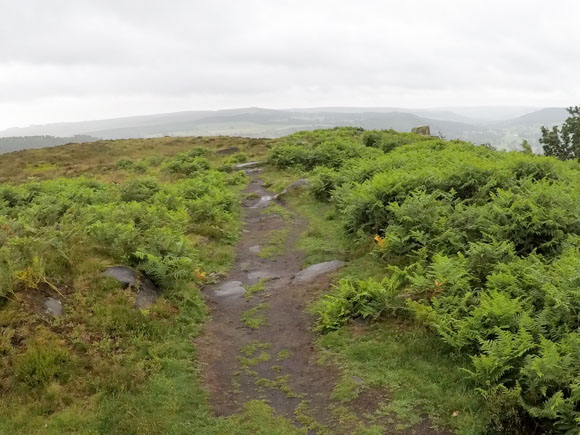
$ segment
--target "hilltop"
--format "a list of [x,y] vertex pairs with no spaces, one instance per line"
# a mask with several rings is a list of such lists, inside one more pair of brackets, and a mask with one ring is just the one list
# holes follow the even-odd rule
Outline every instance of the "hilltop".
[[346,127],[299,132],[280,138],[190,137],[108,140],[0,154],[0,433],[81,433],[322,434],[571,433],[577,429],[580,339],[578,316],[580,309],[580,162],[495,150],[465,142],[392,131]]

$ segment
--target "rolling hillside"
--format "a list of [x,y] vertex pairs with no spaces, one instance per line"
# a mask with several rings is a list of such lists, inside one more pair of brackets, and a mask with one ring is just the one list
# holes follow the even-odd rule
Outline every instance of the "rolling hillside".
[[[104,139],[143,138],[147,137],[229,135],[234,136],[276,138],[299,131],[340,126],[351,126],[369,129],[394,129],[398,131],[408,131],[419,125],[430,125],[432,134],[452,139],[458,138],[478,144],[489,143],[500,149],[517,149],[523,139],[527,139],[538,153],[541,149],[538,142],[541,126],[559,124],[567,118],[567,111],[558,108],[544,109],[521,114],[525,109],[502,110],[498,109],[478,110],[466,108],[461,110],[470,116],[456,113],[448,109],[434,109],[414,110],[391,108],[333,108],[278,110],[249,108],[243,109],[212,111],[193,111],[92,121],[38,125],[22,128],[11,128],[0,132],[0,137],[49,135],[62,136],[87,135]],[[0,152],[10,151],[14,148],[3,148],[0,143]],[[520,116],[505,118],[517,112]],[[498,119],[490,120],[495,112]],[[45,146],[53,145],[47,142]]]

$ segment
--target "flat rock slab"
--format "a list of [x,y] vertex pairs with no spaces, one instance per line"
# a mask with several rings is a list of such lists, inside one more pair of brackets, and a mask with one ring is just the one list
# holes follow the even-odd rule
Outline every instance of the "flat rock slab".
[[242,163],[236,164],[233,167],[234,170],[245,170],[250,169],[257,168],[264,165],[264,162],[253,161],[253,162]]
[[344,262],[339,260],[335,260],[327,262],[319,263],[311,266],[299,272],[293,279],[293,283],[297,284],[310,282],[320,276],[334,271],[340,268],[344,265]]
[[126,286],[130,286],[137,287],[137,294],[134,307],[138,309],[145,309],[154,304],[160,295],[160,291],[150,279],[129,267],[123,266],[113,266],[105,269],[102,273],[102,275],[113,278],[120,282]]
[[49,297],[48,296],[44,302],[44,304],[45,312],[51,316],[53,317],[57,317],[61,315],[63,310],[62,304],[60,300]]
[[214,296],[219,297],[223,297],[240,296],[244,294],[246,290],[243,286],[241,281],[228,281],[221,284],[217,289],[213,290]]
[[249,252],[254,253],[256,254],[260,252],[261,248],[260,249],[260,245],[255,245],[248,248]]

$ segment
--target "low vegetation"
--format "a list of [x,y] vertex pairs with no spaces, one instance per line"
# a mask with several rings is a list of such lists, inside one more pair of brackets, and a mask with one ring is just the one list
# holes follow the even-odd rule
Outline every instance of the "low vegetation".
[[[280,428],[280,421],[264,402],[249,403],[245,412],[229,420],[212,417],[195,371],[193,341],[207,313],[198,287],[214,273],[225,273],[233,261],[233,248],[239,233],[241,192],[248,179],[243,173],[226,172],[231,162],[247,156],[220,157],[214,149],[233,144],[251,155],[264,152],[263,142],[245,139],[160,139],[151,140],[107,141],[0,155],[0,392],[0,433],[248,433],[268,433],[268,423]],[[109,265],[126,265],[149,276],[163,293],[153,306],[139,311],[134,308],[135,292],[100,274]],[[53,319],[42,306],[48,296],[62,301],[63,314]]]
[[[424,326],[440,339],[440,349],[470,360],[461,364],[471,388],[479,394],[485,406],[485,428],[505,431],[538,430],[574,433],[580,422],[580,367],[577,362],[580,350],[579,320],[580,292],[580,164],[521,153],[499,152],[465,143],[382,131],[364,132],[354,129],[296,134],[271,151],[271,162],[279,168],[307,171],[313,182],[312,193],[316,199],[334,204],[339,225],[354,249],[375,240],[370,255],[385,266],[381,275],[361,279],[344,277],[330,294],[323,296],[312,308],[318,315],[318,329],[323,332],[340,330],[356,319],[381,322],[391,318]],[[339,152],[321,159],[335,134]]]
[[[366,416],[378,434],[395,419],[402,429],[428,415],[432,424],[465,433],[577,433],[580,417],[580,162],[519,152],[501,152],[467,143],[398,132],[338,128],[297,133],[275,141],[234,138],[169,138],[96,142],[4,154],[0,163],[0,433],[306,433],[274,414],[265,401],[248,402],[242,412],[227,418],[213,418],[198,377],[193,339],[198,335],[207,312],[199,288],[225,273],[232,263],[241,223],[240,207],[247,176],[230,170],[234,164],[268,156],[271,165],[262,175],[275,192],[297,178],[309,177],[311,190],[285,197],[291,211],[310,220],[296,246],[305,251],[305,265],[339,258],[348,261],[331,291],[319,296],[309,309],[316,317],[321,356],[339,363],[343,375],[332,396],[345,404],[374,389],[388,392],[389,400],[377,399],[376,408]],[[150,308],[135,310],[135,291],[101,274],[105,266],[127,265],[147,276],[161,289],[161,297]],[[241,349],[245,370],[265,360],[283,361],[292,355],[288,350],[269,355],[270,343],[253,342]],[[272,232],[258,255],[265,259],[283,254],[290,226]],[[250,329],[267,324],[263,302],[244,312],[241,320]],[[48,296],[63,302],[62,316],[50,317],[42,305]],[[257,379],[263,388],[279,388],[294,396],[283,376],[272,381]],[[288,220],[294,215],[274,205],[263,212]],[[266,289],[263,281],[248,287],[248,300]],[[234,146],[240,151],[222,156],[216,149]]]

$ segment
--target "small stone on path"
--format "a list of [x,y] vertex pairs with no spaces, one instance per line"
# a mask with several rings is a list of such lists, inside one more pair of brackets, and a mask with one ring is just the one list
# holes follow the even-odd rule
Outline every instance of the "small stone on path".
[[251,253],[259,253],[261,249],[259,245],[255,245],[248,248]]

